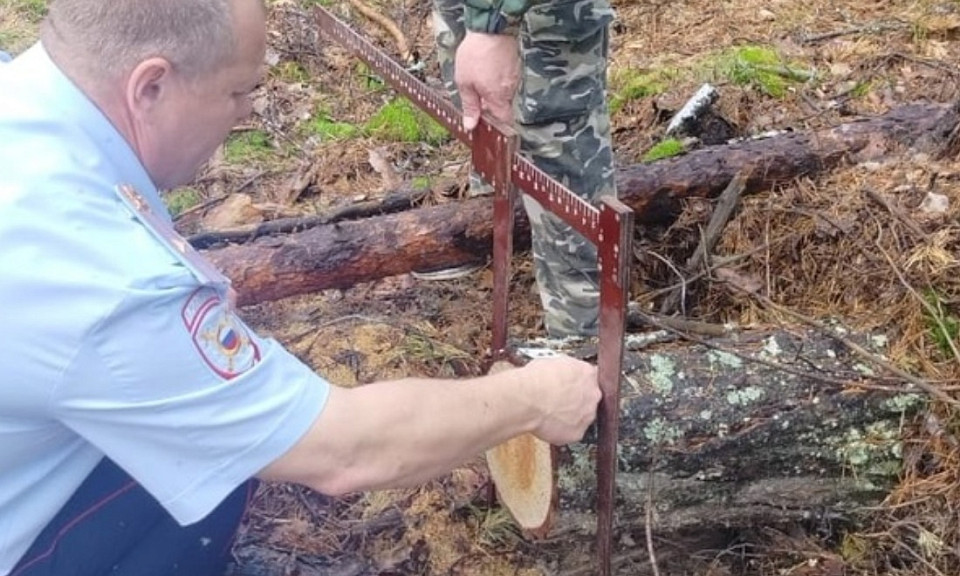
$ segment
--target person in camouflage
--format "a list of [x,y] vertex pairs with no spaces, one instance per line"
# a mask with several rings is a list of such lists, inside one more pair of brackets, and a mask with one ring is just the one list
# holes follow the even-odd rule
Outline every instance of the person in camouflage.
[[[608,0],[434,0],[434,27],[443,81],[455,103],[463,109],[466,129],[472,129],[482,109],[503,121],[512,122],[520,135],[520,149],[541,169],[593,204],[605,195],[615,195],[614,168],[606,94],[606,75],[610,24],[615,16]],[[599,296],[595,246],[531,198],[522,197],[531,224],[536,278],[544,310],[544,324],[550,337],[590,337],[597,333]],[[490,193],[489,187],[472,174],[471,195]]]

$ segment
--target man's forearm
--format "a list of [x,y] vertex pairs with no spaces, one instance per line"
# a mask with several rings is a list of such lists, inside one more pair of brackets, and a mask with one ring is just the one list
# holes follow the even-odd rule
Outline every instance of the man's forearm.
[[523,391],[531,389],[530,384],[522,381],[523,370],[514,370],[512,375],[499,374],[497,378],[485,377],[467,381],[408,379],[378,383],[351,389],[332,387],[325,407],[311,428],[294,448],[259,474],[262,479],[297,482],[331,495],[374,489],[413,486],[443,474],[487,449],[521,433],[533,430],[543,413],[534,404],[537,394]]
[[[341,415],[346,432],[335,445],[339,455],[338,470],[341,486],[337,492],[394,487],[415,486],[445,473],[487,449],[520,433],[532,431],[538,422],[540,412],[529,395],[521,392],[523,384],[500,379],[485,379],[471,382],[410,379],[376,384],[345,391],[343,409],[325,410],[332,415]],[[340,427],[332,422],[329,430]]]
[[541,4],[550,0],[465,0],[465,10],[464,15],[466,28],[471,31],[492,34],[510,33],[518,29],[520,21],[525,13],[534,5]]
[[333,387],[316,421],[294,447],[260,472],[261,479],[297,482],[332,495],[354,491],[415,485],[439,476],[489,448],[527,431],[550,443],[563,444],[579,440],[596,415],[596,407],[601,397],[595,365],[565,357],[534,360],[523,367],[469,380],[404,379],[348,389]]

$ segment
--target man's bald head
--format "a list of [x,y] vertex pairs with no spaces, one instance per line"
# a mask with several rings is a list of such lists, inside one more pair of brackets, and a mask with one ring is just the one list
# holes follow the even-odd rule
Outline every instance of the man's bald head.
[[265,9],[262,0],[52,0],[41,38],[44,48],[61,71],[95,104],[129,144],[158,188],[169,188],[189,182],[227,136],[232,127],[252,114],[252,93],[261,80],[266,43]]
[[238,47],[233,18],[236,3],[253,2],[260,5],[261,0],[52,0],[42,31],[43,43],[55,59],[88,79],[119,78],[146,58],[159,57],[166,59],[185,76],[194,77],[211,71],[230,59]]

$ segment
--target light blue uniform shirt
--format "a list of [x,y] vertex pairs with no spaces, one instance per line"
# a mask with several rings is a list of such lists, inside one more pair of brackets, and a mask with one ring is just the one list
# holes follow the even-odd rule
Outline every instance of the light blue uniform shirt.
[[205,517],[229,492],[290,449],[313,423],[326,401],[330,386],[274,341],[258,337],[232,313],[217,278],[198,267],[124,201],[117,185],[128,185],[137,191],[168,230],[170,219],[152,181],[128,144],[93,104],[63,75],[39,44],[9,63],[0,65],[0,327],[0,576],[8,574],[35,538],[105,454],[139,481],[183,525]]

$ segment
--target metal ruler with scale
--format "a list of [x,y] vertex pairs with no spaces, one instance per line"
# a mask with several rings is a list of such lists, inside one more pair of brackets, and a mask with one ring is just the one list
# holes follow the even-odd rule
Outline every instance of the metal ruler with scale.
[[544,208],[559,217],[597,247],[600,296],[597,367],[599,382],[603,395],[598,412],[597,490],[597,554],[600,575],[608,576],[611,572],[613,517],[619,419],[620,381],[630,261],[632,256],[633,211],[616,198],[606,197],[595,207],[552,178],[518,153],[518,140],[514,131],[484,116],[473,131],[463,129],[461,112],[447,98],[429,87],[323,7],[317,7],[315,13],[320,30],[359,57],[397,91],[431,116],[471,150],[473,169],[494,188],[493,306],[492,353],[494,359],[507,358],[507,322],[509,266],[513,243],[514,208],[518,189],[538,201]]

